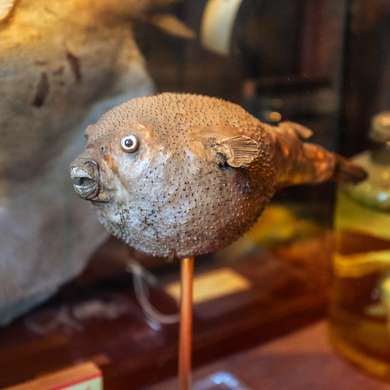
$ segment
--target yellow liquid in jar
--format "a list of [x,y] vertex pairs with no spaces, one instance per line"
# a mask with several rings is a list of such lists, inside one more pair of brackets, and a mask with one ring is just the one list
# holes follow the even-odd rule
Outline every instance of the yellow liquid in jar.
[[390,381],[390,211],[366,207],[341,190],[338,193],[335,226],[336,224],[337,245],[334,257],[334,280],[330,311],[330,329],[331,339],[336,349],[351,362],[368,372],[384,379]]

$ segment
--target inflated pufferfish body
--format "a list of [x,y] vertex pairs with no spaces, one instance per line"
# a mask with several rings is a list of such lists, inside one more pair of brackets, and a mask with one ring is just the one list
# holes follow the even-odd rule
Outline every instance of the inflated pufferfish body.
[[109,111],[95,124],[87,128],[87,148],[70,166],[75,191],[83,198],[90,200],[97,208],[99,219],[110,232],[134,248],[148,254],[165,257],[178,257],[193,256],[218,250],[238,238],[256,221],[265,206],[279,187],[303,183],[318,183],[334,177],[349,181],[358,181],[365,178],[365,172],[342,158],[316,145],[302,142],[312,132],[299,124],[285,122],[276,127],[266,125],[235,104],[219,99],[196,95],[167,93],[156,96],[133,99]]

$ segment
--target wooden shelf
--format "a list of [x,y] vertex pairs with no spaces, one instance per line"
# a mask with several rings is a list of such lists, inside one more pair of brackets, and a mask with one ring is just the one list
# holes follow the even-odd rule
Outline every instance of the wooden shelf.
[[[96,363],[103,372],[105,389],[125,389],[130,384],[135,389],[158,382],[175,374],[177,367],[177,347],[178,329],[177,325],[163,326],[157,331],[149,326],[136,300],[133,289],[131,275],[124,271],[126,262],[130,255],[119,243],[112,240],[94,256],[95,260],[84,275],[63,288],[52,300],[0,331],[0,364],[1,368],[0,387],[15,385],[39,376],[57,371],[70,366],[90,361]],[[258,251],[236,261],[226,261],[211,257],[197,259],[197,275],[204,275],[208,272],[227,268],[249,281],[251,287],[247,290],[204,301],[194,307],[194,366],[197,367],[285,334],[324,316],[328,282],[327,269],[329,259],[322,247],[328,238],[324,236],[273,251]],[[151,300],[163,313],[175,313],[177,309],[176,301],[161,288],[151,289]],[[161,268],[160,263],[153,263],[153,271],[161,283],[172,282],[180,276],[176,264]],[[316,266],[311,262],[316,256]]]

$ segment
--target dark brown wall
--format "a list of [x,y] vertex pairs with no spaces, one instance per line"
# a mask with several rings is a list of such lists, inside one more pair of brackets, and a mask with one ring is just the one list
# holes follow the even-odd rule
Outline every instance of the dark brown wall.
[[347,31],[347,46],[345,54],[345,72],[344,97],[342,122],[345,130],[342,134],[342,141],[341,146],[343,151],[349,154],[355,153],[367,147],[367,134],[372,116],[381,111],[390,109],[390,0],[354,0],[350,1],[348,30]]

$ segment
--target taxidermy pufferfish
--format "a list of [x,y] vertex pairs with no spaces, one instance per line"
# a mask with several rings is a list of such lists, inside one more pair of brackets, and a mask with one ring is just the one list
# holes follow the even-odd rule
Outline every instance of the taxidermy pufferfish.
[[263,123],[235,104],[216,98],[187,94],[164,93],[160,95],[133,99],[110,110],[86,130],[87,145],[85,151],[71,163],[70,173],[77,193],[96,207],[100,221],[111,233],[139,251],[161,257],[186,257],[208,253],[225,247],[249,229],[261,214],[265,206],[279,188],[304,183],[319,183],[329,179],[357,182],[367,177],[365,171],[336,154],[329,152],[317,145],[302,142],[312,134],[309,129],[293,122],[283,122],[276,127]]

